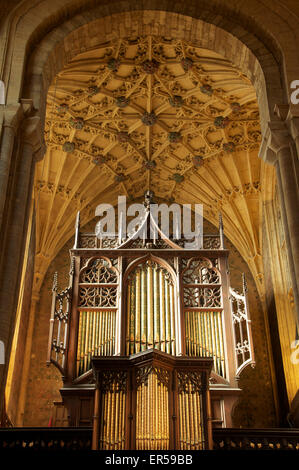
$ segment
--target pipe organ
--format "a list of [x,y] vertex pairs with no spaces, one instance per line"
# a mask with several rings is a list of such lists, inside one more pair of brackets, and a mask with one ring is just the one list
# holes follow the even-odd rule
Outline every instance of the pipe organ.
[[[124,239],[97,238],[95,234],[80,234],[79,215],[76,224],[75,244],[71,252],[70,282],[66,289],[59,291],[55,274],[53,288],[47,363],[56,365],[63,377],[63,386],[60,390],[68,414],[69,426],[93,425],[93,447],[107,450],[128,449],[175,449],[190,450],[211,448],[211,422],[216,426],[231,426],[231,410],[241,392],[238,386],[238,376],[248,364],[254,365],[254,359],[246,282],[243,278],[243,292],[237,292],[230,287],[228,267],[228,251],[224,248],[222,222],[219,234],[204,235],[201,249],[184,249],[184,241],[160,236],[153,241],[147,236],[137,237],[141,230],[146,234],[145,224],[153,223],[149,208],[144,220],[134,234]],[[214,409],[221,410],[221,416],[215,416]]]
[[141,264],[130,274],[127,285],[127,325],[126,354],[131,354],[153,348],[175,355],[175,332],[174,283],[168,271],[157,263],[148,260]]

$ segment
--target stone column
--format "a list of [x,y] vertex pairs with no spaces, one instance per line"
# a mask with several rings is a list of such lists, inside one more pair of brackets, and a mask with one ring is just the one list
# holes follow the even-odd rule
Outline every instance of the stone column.
[[9,177],[11,166],[11,160],[16,133],[17,131],[21,113],[21,105],[14,106],[2,106],[0,110],[2,123],[1,130],[0,162],[0,189],[1,187],[0,196],[0,232],[2,225],[3,215],[7,192]]
[[23,110],[23,120],[16,130],[14,150],[9,158],[9,153],[12,149],[13,143],[8,139],[13,137],[10,131],[4,136],[3,147],[6,152],[3,156],[3,168],[9,171],[9,175],[4,172],[2,181],[3,185],[8,184],[8,191],[3,206],[5,212],[2,222],[1,240],[2,248],[0,267],[0,339],[4,342],[6,359],[5,364],[0,366],[0,404],[2,404],[9,361],[11,345],[14,332],[15,315],[18,301],[20,276],[22,268],[24,248],[26,237],[29,207],[31,203],[35,161],[36,157],[40,158],[40,152],[43,152],[43,143],[39,117],[26,117],[26,106]]
[[296,164],[294,160],[294,141],[289,132],[288,127],[280,120],[269,123],[268,131],[261,147],[260,155],[266,161],[275,165],[277,172],[277,180],[282,212],[282,219],[284,227],[286,244],[295,304],[297,315],[296,321],[299,330],[299,196]]

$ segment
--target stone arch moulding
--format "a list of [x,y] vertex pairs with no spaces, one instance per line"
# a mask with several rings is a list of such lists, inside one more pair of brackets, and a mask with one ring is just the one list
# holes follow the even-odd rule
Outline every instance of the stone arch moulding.
[[[118,35],[122,37],[141,34],[159,34],[167,36],[179,36],[189,41],[201,42],[202,46],[220,53],[243,71],[252,81],[255,87],[261,112],[262,131],[271,117],[276,103],[286,103],[287,90],[282,86],[283,66],[278,42],[267,34],[263,25],[264,17],[260,19],[260,24],[255,23],[244,6],[237,12],[217,0],[207,2],[203,0],[199,9],[192,0],[177,4],[155,0],[141,2],[137,1],[125,2],[111,1],[108,6],[105,2],[86,2],[83,8],[82,2],[72,2],[62,11],[60,7],[61,0],[57,0],[47,7],[48,18],[42,8],[43,2],[39,2],[34,9],[36,13],[31,31],[18,47],[17,51],[12,53],[12,66],[10,75],[15,77],[8,91],[8,103],[18,101],[17,94],[33,99],[35,107],[43,113],[43,102],[49,85],[54,77],[71,59],[75,54],[85,51],[87,47],[93,47]],[[28,50],[22,92],[20,92],[25,62],[13,60],[16,52],[20,56],[20,48]],[[268,7],[268,17],[277,15]],[[286,21],[281,20],[285,27]],[[110,21],[106,21],[109,15]],[[294,37],[290,34],[293,42]],[[60,23],[58,27],[53,26]]]

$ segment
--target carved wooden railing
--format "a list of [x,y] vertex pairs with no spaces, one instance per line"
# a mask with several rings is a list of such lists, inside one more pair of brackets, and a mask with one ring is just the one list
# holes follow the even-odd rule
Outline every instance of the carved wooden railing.
[[64,427],[62,428],[36,428],[25,427],[23,428],[0,428],[0,450],[15,450],[19,449],[38,450],[87,450],[91,448],[92,429],[83,427],[79,428]]
[[[57,450],[86,450],[91,449],[92,428],[88,427],[79,427],[73,428],[69,427],[57,428],[0,428],[0,450],[8,449]],[[214,450],[299,450],[299,429],[275,428],[269,429],[219,428],[213,430],[213,436]]]
[[276,428],[258,429],[230,428],[219,428],[217,429],[213,429],[213,449],[216,450],[299,450],[299,429]]

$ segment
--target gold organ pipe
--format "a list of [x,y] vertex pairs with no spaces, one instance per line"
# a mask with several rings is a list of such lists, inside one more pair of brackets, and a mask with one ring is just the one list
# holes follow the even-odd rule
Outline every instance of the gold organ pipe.
[[107,316],[106,312],[103,312],[104,318],[104,333],[103,337],[104,349],[104,355],[107,355],[107,345],[108,327]]
[[160,429],[160,425],[157,414],[157,400],[159,399],[157,396],[157,377],[155,373],[153,373],[153,397],[152,406],[153,414],[152,412],[153,418],[153,435],[157,436],[156,439],[158,442],[154,443],[154,448],[159,443],[160,434],[161,430]]
[[139,440],[138,449],[143,449],[143,436],[144,420],[142,403],[143,391],[143,383],[139,385],[137,393],[138,405],[139,413],[138,411],[137,422],[138,436]]
[[110,327],[109,344],[109,354],[110,356],[113,355],[112,347],[113,335],[114,328],[112,312],[110,310],[109,315],[109,323]]
[[161,404],[162,401],[163,407],[165,407],[163,390],[163,386],[159,381],[157,376],[156,385],[157,401],[155,407],[156,405],[156,414],[158,423],[159,433],[158,448],[159,450],[163,449],[163,444],[165,429],[164,416],[159,408],[159,403]]
[[197,404],[196,396],[198,395],[198,392],[191,394],[192,403],[193,407],[194,417],[194,424],[193,422],[194,430],[194,448],[195,450],[199,449],[199,433],[198,435],[199,420]]
[[114,433],[114,449],[117,450],[119,449],[119,420],[121,419],[119,407],[119,391],[117,390],[115,390],[115,411],[114,418],[115,422]]
[[126,399],[125,393],[122,392],[123,401],[122,404],[122,437],[122,449],[124,449],[125,441],[125,408],[125,397]]
[[203,312],[202,315],[203,315],[204,331],[204,336],[205,352],[205,356],[206,358],[209,354],[209,350],[208,335],[207,325],[206,316],[206,312]]
[[209,354],[209,345],[208,332],[207,323],[206,312],[204,312],[202,313],[204,322],[205,340],[205,356],[206,358]]
[[164,279],[164,283],[165,301],[165,346],[165,350],[168,354],[169,352],[169,344],[170,340],[169,327],[170,320],[169,318],[169,314],[168,295],[168,284],[166,279]]
[[170,288],[170,304],[171,324],[171,354],[175,355],[176,353],[176,351],[175,346],[176,348],[175,341],[175,325],[174,310],[175,312],[174,303],[174,287],[171,283]]
[[182,422],[182,438],[183,450],[186,450],[186,421],[185,412],[184,397],[185,393],[183,391],[181,394],[181,406]]
[[191,355],[190,341],[189,330],[189,318],[190,314],[191,313],[187,312],[185,314],[185,326],[186,342],[187,354],[190,355]]
[[159,418],[161,433],[161,445],[160,449],[164,449],[165,444],[166,432],[165,425],[165,421],[166,405],[165,400],[164,385],[160,382],[159,388],[159,392],[161,403],[160,409]]
[[93,322],[93,312],[89,312],[90,322],[90,324],[88,334],[88,340],[87,357],[87,370],[90,369],[90,361],[92,344],[92,340]]
[[141,296],[140,275],[140,270],[138,269],[136,273],[136,297],[135,318],[135,346],[137,354],[139,352],[141,348],[141,343],[140,345],[141,340],[140,327],[140,312]]
[[195,331],[196,333],[196,355],[199,356],[201,355],[200,348],[200,334],[198,318],[198,313],[196,312],[194,312]]
[[104,392],[104,411],[103,428],[103,448],[105,451],[106,447],[106,436],[107,418],[107,402],[108,404],[107,392]]
[[81,348],[81,356],[82,364],[81,368],[83,372],[84,370],[84,366],[85,350],[85,346],[86,328],[87,316],[87,312],[82,312],[83,314],[83,319],[82,334],[81,339],[82,337]]
[[116,312],[112,312],[113,320],[113,332],[112,349],[112,354],[116,353],[115,352],[115,340],[116,324],[116,320],[117,316]]
[[171,288],[170,284],[167,279],[166,282],[166,286],[167,298],[166,298],[168,314],[168,332],[167,337],[168,343],[168,353],[172,353],[171,352],[172,346],[171,348],[172,341],[172,337],[171,318],[172,314],[171,309],[170,296]]
[[106,325],[105,340],[105,355],[109,355],[109,340],[110,334],[109,336],[110,331],[109,322],[109,312],[105,312]]
[[191,383],[190,386],[190,393],[188,394],[189,402],[190,421],[191,446],[191,450],[194,450],[195,448],[195,434],[194,429],[195,425],[194,418],[194,412],[195,412],[193,404],[193,395],[191,392]]
[[143,351],[147,349],[147,339],[146,320],[146,301],[145,294],[146,288],[145,290],[146,282],[145,273],[144,269],[142,269],[141,274],[141,339],[142,343],[141,346],[141,350]]
[[189,384],[187,393],[185,393],[185,403],[186,421],[187,439],[187,450],[190,450],[191,435],[190,430],[190,415],[188,399],[189,392],[189,388],[190,384]]
[[130,353],[130,332],[131,312],[131,280],[128,284],[127,299],[127,317],[128,315],[127,323],[126,342],[126,354],[129,355]]
[[153,284],[154,306],[154,315],[153,319],[154,325],[154,347],[160,349],[160,321],[159,300],[159,277],[158,270],[154,268],[153,273]]
[[153,271],[151,266],[147,266],[147,295],[148,293],[147,300],[147,320],[148,336],[147,340],[148,344],[148,348],[153,348],[153,322],[154,318],[153,299],[154,292],[153,291]]
[[162,271],[160,271],[160,290],[161,294],[160,301],[160,311],[161,331],[161,350],[165,352],[166,351],[165,336],[165,287],[163,278]]
[[168,389],[167,387],[163,385],[164,399],[165,407],[165,425],[166,423],[165,429],[164,448],[166,451],[169,447],[169,435],[170,431],[169,426],[169,400]]
[[219,315],[218,312],[213,312],[213,323],[215,342],[215,347],[216,353],[215,351],[216,357],[216,362],[215,371],[218,373],[220,373],[220,356],[221,356],[219,343],[219,339],[217,325],[217,316]]
[[197,399],[198,409],[198,413],[200,417],[199,426],[200,446],[202,449],[204,440],[203,432],[202,409],[202,398],[200,394],[198,392],[197,395]]
[[99,448],[100,450],[103,449],[103,443],[102,439],[103,433],[104,413],[103,400],[103,393],[101,393],[100,401],[101,405],[101,412],[99,426]]
[[112,449],[115,449],[115,445],[117,441],[115,438],[115,434],[116,422],[119,418],[117,414],[116,413],[116,398],[117,392],[115,391],[116,387],[116,386],[115,382],[113,385],[112,400],[111,419],[111,433],[110,431],[111,439]]
[[220,342],[221,360],[221,370],[223,377],[225,377],[225,373],[224,354],[223,340],[222,321],[222,316],[218,315],[217,317],[218,323],[219,332]]
[[98,354],[98,350],[99,334],[99,316],[100,316],[96,311],[95,314],[95,335],[94,350],[93,354],[96,355]]
[[86,314],[87,319],[86,320],[85,340],[84,343],[84,370],[87,370],[87,363],[88,355],[87,351],[88,347],[88,341],[89,323],[89,311],[87,311]]
[[111,426],[112,414],[111,416],[112,400],[112,395],[110,391],[107,392],[108,398],[108,409],[107,420],[106,437],[107,445],[107,449],[110,450],[111,434],[110,435]]
[[106,318],[106,323],[107,325],[105,342],[106,344],[106,355],[110,355],[109,346],[110,348],[110,327],[109,316],[109,312],[105,312]]
[[193,341],[193,355],[196,356],[197,354],[197,340],[196,327],[195,316],[195,312],[192,311],[191,316],[192,314],[192,323]]
[[213,316],[213,312],[210,312],[210,316],[209,314],[210,320],[210,327],[212,342],[212,348],[213,358],[214,370],[217,371],[216,354],[217,349],[216,348],[216,342],[214,329]]
[[146,389],[144,381],[141,385],[140,396],[140,404],[142,412],[141,431],[141,433],[142,449],[145,449],[146,447],[146,420],[145,422],[146,416],[146,408],[142,406],[143,400],[144,400],[146,404]]
[[188,321],[187,328],[188,334],[189,352],[192,357],[193,354],[193,346],[192,329],[191,325],[192,319],[192,312],[188,312]]
[[78,338],[77,357],[77,375],[81,374],[80,373],[81,363],[81,351],[82,337],[81,339],[82,331],[82,323],[83,319],[82,314],[80,314],[79,319],[79,325]]
[[[146,449],[150,449],[150,439],[149,420],[149,413],[146,413],[146,410],[145,412],[145,423],[146,429],[145,434],[146,440],[145,445],[146,443]],[[146,405],[145,410],[149,409],[149,377],[148,380],[148,384],[145,388]]]
[[152,406],[153,400],[153,374],[150,374],[149,381],[149,406],[148,410],[152,410],[150,411],[152,412],[148,413],[149,421],[149,449],[152,449],[153,447],[153,410]]
[[135,340],[134,342],[135,336],[135,314],[136,316],[135,308],[136,288],[136,284],[135,279],[132,279],[130,295],[130,330],[129,334],[130,340],[130,354],[133,354],[135,351]]

